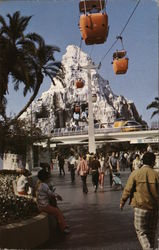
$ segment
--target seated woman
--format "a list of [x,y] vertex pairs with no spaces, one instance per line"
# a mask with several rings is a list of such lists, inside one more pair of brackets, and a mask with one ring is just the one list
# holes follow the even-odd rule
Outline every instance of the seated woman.
[[36,193],[37,203],[38,207],[41,212],[46,212],[46,213],[54,215],[56,218],[61,232],[66,234],[70,232],[69,231],[67,228],[67,225],[63,215],[60,209],[56,206],[55,206],[53,201],[56,199],[58,200],[62,200],[62,197],[59,195],[51,191],[48,184],[48,180],[50,177],[49,173],[44,169],[43,169],[38,172],[38,174],[39,182],[36,189]]
[[29,183],[29,176],[31,176],[31,174],[27,169],[23,169],[20,171],[20,175],[17,181],[17,191],[19,195],[31,195],[32,191]]

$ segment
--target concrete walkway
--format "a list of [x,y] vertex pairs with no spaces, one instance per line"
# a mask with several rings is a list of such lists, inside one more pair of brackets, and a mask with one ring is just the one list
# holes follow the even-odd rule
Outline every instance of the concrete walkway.
[[[91,175],[89,175],[87,181],[89,190],[88,194],[83,194],[82,189],[81,177],[76,175],[76,179],[74,184],[71,183],[70,175],[68,171],[65,176],[59,176],[59,172],[55,171],[53,173],[53,178],[56,188],[56,192],[62,195],[63,201],[59,203],[59,207],[63,212],[70,227],[71,233],[64,237],[56,235],[52,231],[52,236],[46,244],[40,247],[42,249],[77,249],[81,250],[88,249],[124,250],[140,250],[141,248],[136,237],[133,225],[133,209],[127,204],[122,212],[119,210],[119,204],[122,191],[113,191],[109,186],[109,176],[105,176],[105,181],[104,192],[99,189],[97,193],[94,193],[91,180]],[[129,175],[129,170],[121,173],[121,178],[124,185]]]

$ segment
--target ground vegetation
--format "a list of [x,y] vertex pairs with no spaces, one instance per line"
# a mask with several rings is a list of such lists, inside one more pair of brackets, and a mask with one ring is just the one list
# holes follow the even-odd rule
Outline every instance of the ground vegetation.
[[4,225],[16,222],[19,222],[27,219],[37,215],[39,212],[36,203],[32,198],[20,197],[14,194],[13,187],[13,181],[15,181],[18,174],[15,170],[1,170],[0,173],[0,225]]

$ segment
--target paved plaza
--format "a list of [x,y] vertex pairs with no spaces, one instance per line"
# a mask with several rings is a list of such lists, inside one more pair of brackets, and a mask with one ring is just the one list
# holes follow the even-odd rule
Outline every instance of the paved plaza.
[[[128,250],[140,250],[141,248],[136,237],[133,225],[133,209],[127,204],[122,212],[119,208],[119,203],[122,191],[113,191],[109,185],[109,175],[105,175],[105,184],[103,192],[99,188],[97,193],[94,193],[91,180],[91,175],[89,175],[87,181],[89,190],[88,194],[83,194],[80,176],[76,176],[75,182],[73,185],[68,171],[65,176],[59,176],[57,169],[53,174],[53,178],[56,188],[56,192],[62,195],[64,201],[59,202],[59,206],[63,212],[70,227],[71,233],[63,238],[52,233],[51,239],[41,248],[58,249],[85,249]],[[130,173],[128,169],[127,171],[121,173],[121,178],[124,185]]]

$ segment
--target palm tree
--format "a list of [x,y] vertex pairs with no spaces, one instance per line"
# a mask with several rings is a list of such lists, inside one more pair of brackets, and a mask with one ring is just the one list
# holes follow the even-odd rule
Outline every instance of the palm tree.
[[55,51],[60,52],[59,48],[55,46],[46,45],[42,37],[35,33],[30,33],[25,35],[24,33],[31,18],[31,16],[27,17],[21,17],[19,10],[12,15],[8,14],[7,16],[9,20],[9,24],[7,24],[2,16],[0,16],[0,51],[3,51],[0,55],[0,84],[1,88],[0,95],[0,115],[6,119],[5,109],[7,101],[5,97],[8,91],[9,77],[11,77],[16,92],[19,88],[19,87],[22,82],[24,86],[23,93],[25,97],[27,93],[32,91],[33,93],[28,102],[15,118],[17,119],[27,108],[32,102],[36,97],[40,87],[43,82],[45,76],[49,76],[54,84],[53,78],[56,76],[61,82],[63,78],[63,69],[61,63],[56,61],[53,55]]
[[151,118],[158,114],[159,114],[159,97],[155,97],[155,101],[154,101],[146,107],[148,108],[146,109],[151,109],[152,108],[156,109],[155,112],[154,110],[151,116]]
[[7,17],[9,18],[9,25],[7,25],[7,24],[2,16],[0,16],[0,52],[1,50],[0,59],[0,83],[1,87],[0,98],[0,110],[2,115],[5,115],[5,108],[4,104],[6,104],[5,94],[6,95],[8,91],[8,78],[10,74],[14,77],[18,77],[19,80],[22,80],[24,77],[22,73],[22,67],[24,70],[25,74],[27,74],[27,72],[25,68],[25,63],[23,54],[20,48],[19,41],[20,38],[25,36],[23,34],[29,21],[31,17],[20,17],[20,16],[19,12],[17,12],[11,17],[8,13]]
[[34,100],[38,93],[40,87],[43,82],[44,78],[44,76],[48,76],[51,80],[54,85],[54,79],[53,79],[56,75],[56,78],[60,80],[62,82],[64,75],[64,70],[61,63],[56,61],[53,55],[55,51],[60,52],[59,48],[54,46],[46,45],[42,37],[34,33],[26,35],[26,39],[23,43],[23,49],[25,53],[26,57],[32,76],[32,84],[31,82],[29,86],[26,85],[24,89],[24,95],[31,89],[33,90],[33,94],[28,102],[25,106],[19,113],[16,117],[17,118],[23,113],[32,102]]

